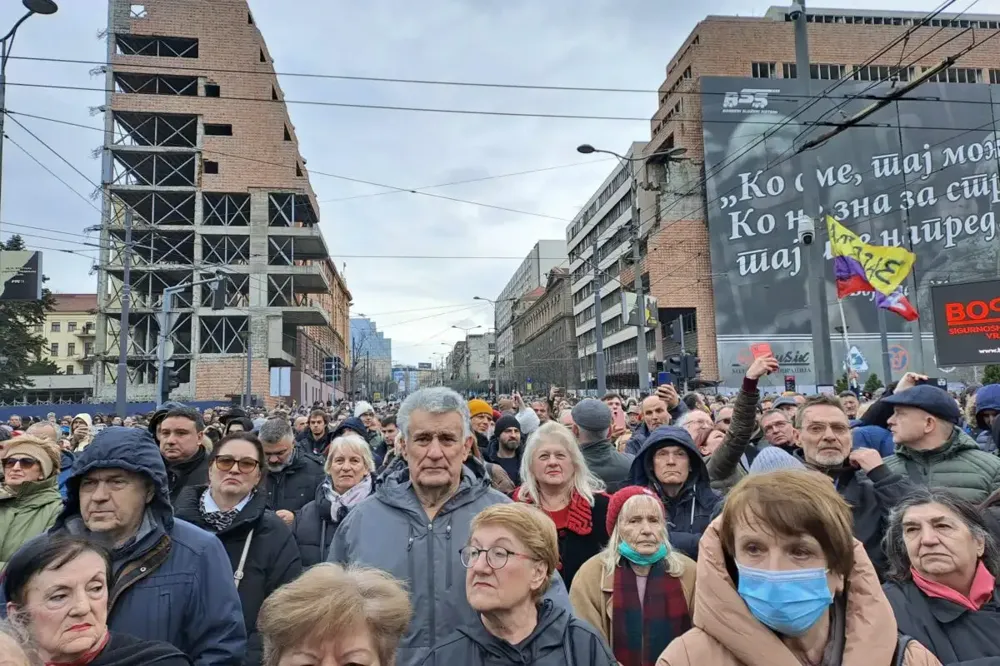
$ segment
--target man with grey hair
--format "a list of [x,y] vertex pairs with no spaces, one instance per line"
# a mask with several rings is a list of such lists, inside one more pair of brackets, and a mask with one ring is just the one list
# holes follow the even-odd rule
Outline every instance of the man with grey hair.
[[606,402],[588,397],[572,408],[572,424],[571,429],[577,440],[584,458],[590,471],[603,480],[607,486],[609,493],[613,493],[627,485],[630,469],[634,456],[619,452],[610,441],[610,432],[612,425],[612,411]]
[[275,512],[289,526],[293,525],[296,514],[309,502],[314,498],[318,487],[324,480],[326,475],[323,467],[323,463],[295,444],[294,432],[287,418],[268,418],[260,427],[258,435],[263,447],[268,472],[266,486],[268,496],[267,507]]
[[[397,666],[414,666],[421,663],[435,643],[459,626],[480,621],[467,602],[464,582],[466,574],[457,551],[469,542],[472,520],[483,508],[511,500],[493,488],[483,463],[470,454],[473,441],[468,403],[456,392],[444,386],[417,390],[405,399],[396,415],[406,466],[382,480],[373,495],[352,509],[334,534],[329,560],[344,565],[353,564],[380,568],[408,585],[414,616],[397,652]],[[565,587],[556,573],[548,596],[568,609]]]

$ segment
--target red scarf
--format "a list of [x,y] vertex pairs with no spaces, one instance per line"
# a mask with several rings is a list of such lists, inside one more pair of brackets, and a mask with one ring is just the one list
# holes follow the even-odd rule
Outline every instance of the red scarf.
[[911,567],[911,575],[916,586],[929,597],[944,599],[961,606],[971,611],[977,611],[992,598],[994,592],[995,578],[986,568],[980,559],[974,576],[968,597],[945,585],[926,579]]
[[86,666],[92,662],[103,651],[110,639],[110,631],[106,631],[101,641],[92,649],[71,662],[46,662],[46,666]]
[[[541,509],[556,522],[558,528],[564,527],[578,535],[585,536],[591,533],[593,526],[592,506],[574,489],[568,507],[568,515],[564,525],[555,519],[555,514],[561,513],[567,509],[553,512]],[[514,501],[534,504],[530,497],[522,491],[522,487],[518,487],[512,494]]]

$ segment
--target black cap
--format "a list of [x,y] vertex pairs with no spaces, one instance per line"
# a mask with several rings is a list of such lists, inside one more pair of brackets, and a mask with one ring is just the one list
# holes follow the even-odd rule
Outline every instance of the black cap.
[[932,415],[957,425],[961,419],[961,413],[955,401],[945,390],[928,384],[924,384],[910,388],[883,399],[884,404],[913,407],[922,410]]

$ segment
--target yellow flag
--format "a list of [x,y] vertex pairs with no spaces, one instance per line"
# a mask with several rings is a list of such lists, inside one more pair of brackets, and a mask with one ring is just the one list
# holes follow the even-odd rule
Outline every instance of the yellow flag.
[[[910,272],[915,261],[915,254],[901,247],[877,246],[864,243],[859,237],[828,215],[826,219],[832,256],[844,258],[848,263],[855,262],[860,267],[869,283],[878,291],[887,296],[891,296],[899,287]],[[853,273],[856,267],[852,266],[848,270]]]

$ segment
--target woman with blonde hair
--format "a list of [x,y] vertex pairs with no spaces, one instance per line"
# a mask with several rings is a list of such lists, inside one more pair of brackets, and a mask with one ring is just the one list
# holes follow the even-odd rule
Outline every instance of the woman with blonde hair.
[[1,456],[5,482],[0,487],[0,569],[24,543],[48,530],[54,523],[63,508],[63,500],[58,488],[61,454],[55,443],[30,435],[23,435],[9,440]]
[[363,664],[367,666],[395,666],[397,647],[410,622],[412,611],[404,585],[382,570],[356,567],[344,568],[337,564],[323,563],[310,568],[295,580],[276,590],[264,603],[259,614],[257,626],[263,638],[263,666],[289,666],[301,664]]
[[570,598],[575,614],[598,629],[611,648],[617,661],[623,666],[645,666],[651,664],[669,643],[690,628],[695,587],[695,562],[670,546],[663,504],[656,494],[645,487],[629,486],[611,496],[607,518],[607,528],[611,535],[607,547],[580,567],[570,592]]
[[479,621],[457,629],[434,646],[422,664],[426,666],[490,666],[500,664],[517,664],[521,666],[613,666],[614,660],[597,631],[545,597],[558,562],[557,535],[552,521],[537,508],[521,503],[503,503],[486,507],[472,520],[469,541],[457,554],[467,571],[465,585],[467,602],[478,615]]
[[514,490],[512,497],[516,501],[532,504],[542,509],[554,523],[558,534],[559,561],[558,570],[568,590],[578,569],[588,559],[599,552],[608,543],[607,514],[609,497],[604,493],[605,484],[590,471],[571,431],[561,424],[550,421],[530,435],[523,451],[520,474],[522,485]]

